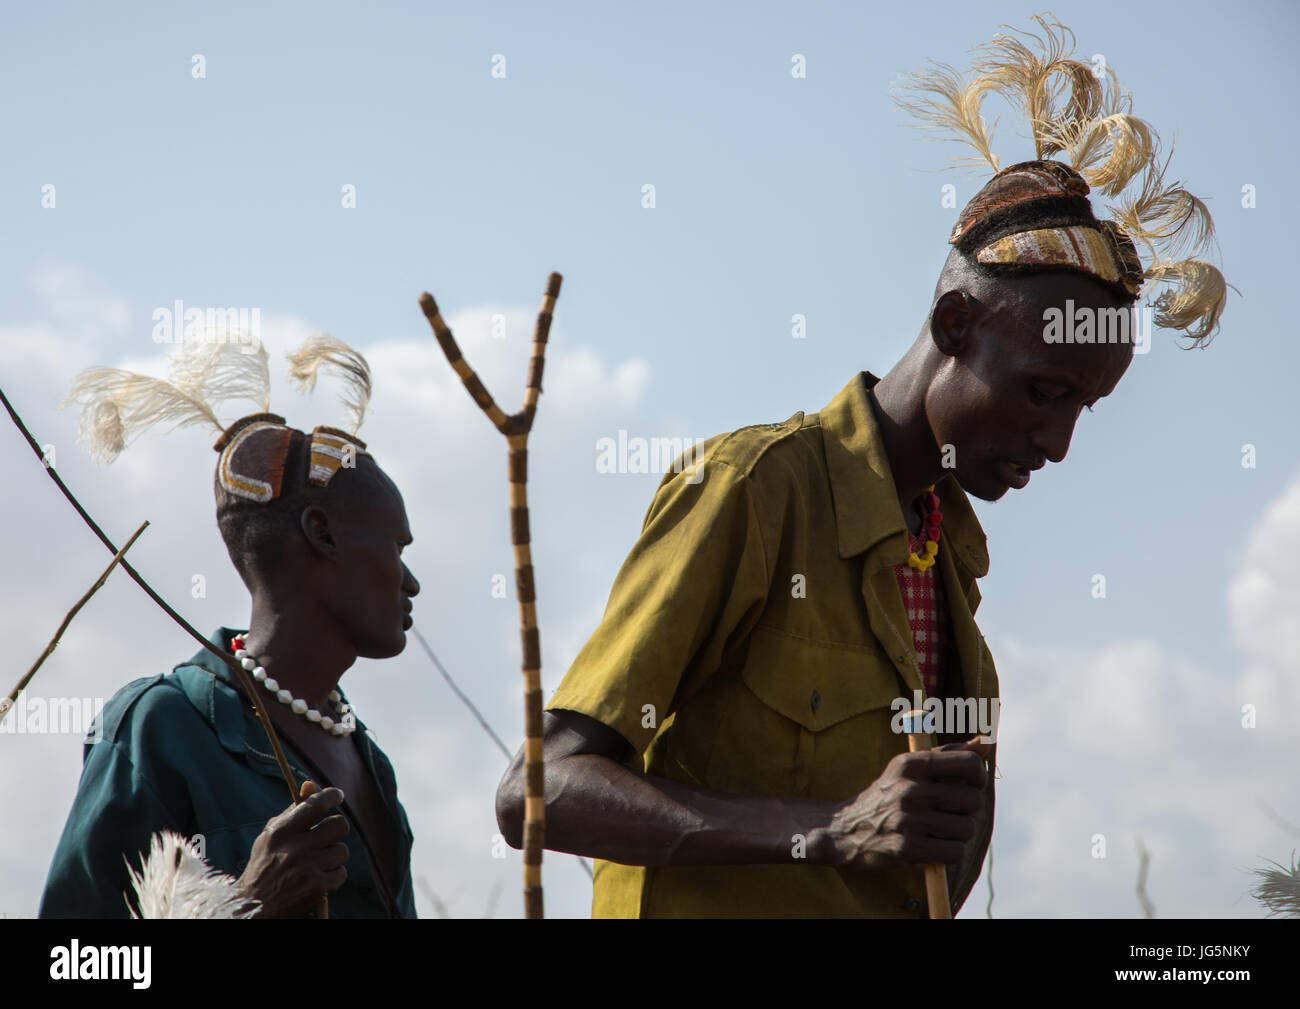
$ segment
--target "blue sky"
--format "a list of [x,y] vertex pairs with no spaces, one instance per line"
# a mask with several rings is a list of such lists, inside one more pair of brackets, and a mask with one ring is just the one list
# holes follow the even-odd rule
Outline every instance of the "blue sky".
[[[157,362],[149,315],[169,304],[258,306],[272,356],[325,329],[367,353],[376,372],[374,409],[362,433],[407,494],[422,629],[510,742],[520,736],[514,606],[487,596],[489,574],[509,570],[503,444],[449,377],[415,301],[430,289],[491,388],[509,405],[521,391],[531,325],[549,270],[565,274],[534,442],[533,501],[545,679],[551,689],[598,619],[610,581],[639,529],[656,477],[594,473],[596,439],[630,434],[696,438],[821,407],[860,369],[884,375],[921,329],[955,214],[939,197],[949,181],[963,205],[983,178],[942,169],[955,149],[923,139],[888,97],[895,79],[933,57],[958,66],[1003,23],[1029,28],[1035,8],[1006,3],[881,10],[854,4],[481,5],[49,5],[7,9],[0,39],[0,382],[94,512],[123,537],[145,516],[155,523],[133,553],[203,630],[246,620],[247,607],[211,522],[209,437],[196,431],[146,435],[110,469],[96,469],[75,444],[75,416],[54,409],[70,377],[84,365]],[[1133,836],[1154,848],[1152,896],[1162,914],[1255,914],[1239,866],[1287,855],[1295,839],[1258,810],[1258,798],[1300,823],[1287,775],[1300,751],[1275,719],[1250,735],[1235,724],[1239,705],[1267,697],[1274,713],[1297,691],[1294,561],[1300,508],[1295,323],[1284,305],[1294,269],[1294,193],[1297,12],[1292,4],[1058,3],[1085,59],[1101,52],[1134,97],[1134,111],[1176,144],[1172,172],[1212,208],[1231,296],[1220,334],[1206,351],[1183,351],[1167,331],[1077,430],[1067,459],[994,505],[977,504],[993,558],[978,616],[1002,675],[1008,739],[998,803],[999,912],[1131,916]],[[496,752],[413,648],[388,664],[360,664],[347,683],[390,754],[419,836],[415,865],[456,914],[478,915],[499,882],[501,915],[517,913],[517,859],[485,862]],[[104,560],[12,432],[0,434],[11,564],[0,586],[11,653],[34,656]],[[124,581],[95,598],[38,682],[46,691],[102,692],[185,659],[194,649]],[[30,915],[77,776],[77,740],[8,738],[0,746],[29,747],[40,774],[0,775],[34,833],[0,827],[0,912]],[[585,914],[585,877],[554,854],[547,861],[554,913]],[[337,421],[327,394],[307,405],[279,386],[271,403],[300,427]],[[1003,164],[1033,156],[1017,117],[991,102]],[[1176,869],[1221,867],[1196,896],[1178,892]],[[1088,834],[1113,837],[1105,870],[1087,856]],[[1068,864],[1084,845],[1075,883],[1049,871],[1053,851]],[[185,599],[190,572],[211,572],[208,599]],[[508,317],[506,340],[487,336],[494,313]],[[793,314],[807,316],[808,338],[790,339]],[[1107,599],[1089,596],[1094,573],[1107,575]],[[807,79],[790,77],[793,54],[807,56]],[[1256,446],[1257,468],[1241,467],[1242,445]],[[340,207],[342,186],[356,186],[356,208]],[[56,186],[56,208],[41,207],[43,185]],[[656,208],[641,207],[644,184],[656,186]],[[1255,187],[1257,208],[1242,208],[1242,186]]]

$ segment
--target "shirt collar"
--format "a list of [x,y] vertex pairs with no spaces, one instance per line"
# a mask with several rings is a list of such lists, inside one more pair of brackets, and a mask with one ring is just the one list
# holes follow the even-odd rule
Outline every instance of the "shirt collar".
[[[826,458],[834,503],[840,557],[856,556],[891,536],[899,536],[905,543],[905,523],[884,444],[867,393],[880,379],[866,370],[855,376],[820,413]],[[935,483],[935,493],[940,497],[943,535],[952,547],[954,557],[976,578],[986,575],[990,566],[986,537],[970,503],[951,472]]]

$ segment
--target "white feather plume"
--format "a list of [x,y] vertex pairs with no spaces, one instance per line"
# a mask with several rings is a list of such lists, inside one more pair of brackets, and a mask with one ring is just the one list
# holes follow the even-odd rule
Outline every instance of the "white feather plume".
[[262,413],[269,409],[269,368],[265,349],[258,343],[250,353],[247,343],[186,341],[168,361],[166,380],[107,366],[87,368],[76,374],[62,407],[78,402],[83,408],[78,432],[95,460],[112,462],[133,437],[152,425],[170,422],[176,428],[205,422],[221,432],[224,428],[214,407],[230,399],[248,399],[258,403]]
[[290,377],[300,393],[307,394],[314,390],[319,371],[323,368],[343,380],[345,387],[343,398],[348,414],[347,432],[355,435],[363,420],[371,394],[371,375],[369,366],[364,356],[340,340],[328,334],[321,334],[309,338],[298,350],[287,355],[290,363]]
[[127,865],[140,913],[131,908],[132,918],[155,919],[220,918],[249,918],[260,904],[238,889],[236,879],[212,869],[185,838],[167,830],[153,835],[150,851],[139,872]]

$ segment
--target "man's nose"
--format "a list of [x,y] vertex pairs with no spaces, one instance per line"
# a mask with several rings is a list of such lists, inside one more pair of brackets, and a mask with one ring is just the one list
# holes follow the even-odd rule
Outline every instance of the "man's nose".
[[1034,448],[1053,463],[1059,463],[1063,461],[1068,452],[1077,418],[1072,419],[1064,418],[1040,430],[1033,439]]
[[404,565],[405,577],[403,586],[408,595],[415,596],[419,594],[420,590],[420,584],[408,567]]

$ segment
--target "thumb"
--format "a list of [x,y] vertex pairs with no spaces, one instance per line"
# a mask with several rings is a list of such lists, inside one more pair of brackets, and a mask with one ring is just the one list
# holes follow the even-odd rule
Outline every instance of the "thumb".
[[320,788],[312,780],[306,780],[301,786],[299,793],[299,799],[304,800],[310,796],[320,791]]

